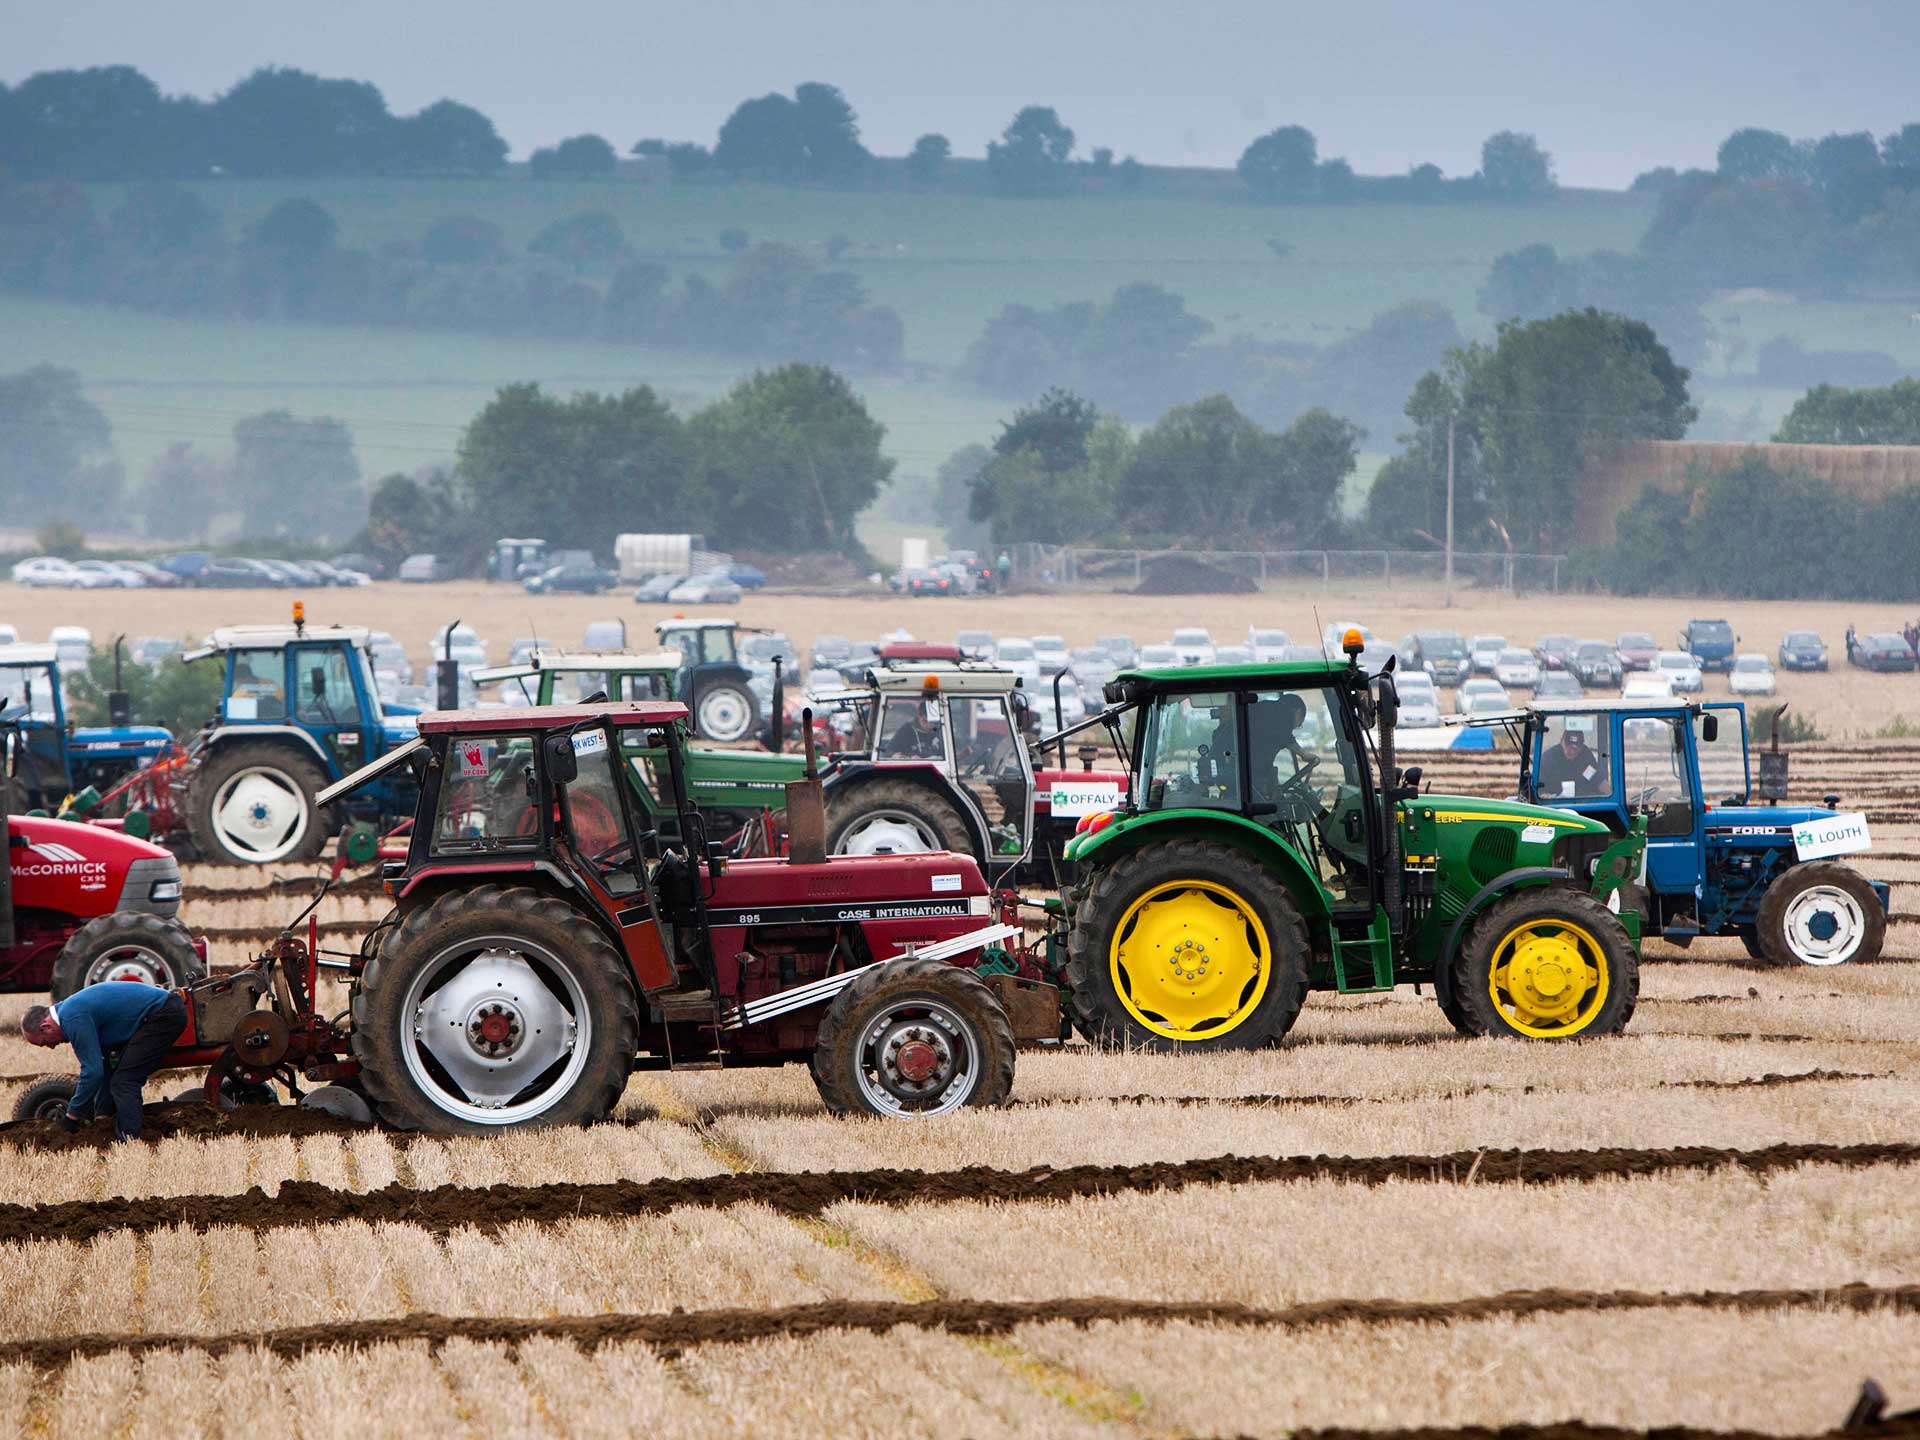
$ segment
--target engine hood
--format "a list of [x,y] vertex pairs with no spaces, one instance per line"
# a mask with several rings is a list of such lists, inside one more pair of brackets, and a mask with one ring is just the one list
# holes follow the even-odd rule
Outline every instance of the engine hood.
[[1505,823],[1527,826],[1550,826],[1557,835],[1609,833],[1603,822],[1566,810],[1521,802],[1429,793],[1401,803],[1402,819],[1413,815],[1432,819],[1437,825]]
[[1776,830],[1788,833],[1794,825],[1813,820],[1830,818],[1845,811],[1828,809],[1822,806],[1761,805],[1757,806],[1723,806],[1707,807],[1703,823],[1709,831],[1731,829],[1741,831]]

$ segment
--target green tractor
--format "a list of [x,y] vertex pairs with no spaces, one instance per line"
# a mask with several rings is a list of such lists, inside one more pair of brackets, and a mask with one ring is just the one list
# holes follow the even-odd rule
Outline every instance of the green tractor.
[[1396,768],[1393,661],[1375,678],[1360,669],[1361,636],[1348,633],[1347,660],[1126,671],[1109,683],[1102,715],[1133,777],[1123,808],[1086,817],[1065,851],[1078,879],[1062,896],[1070,922],[1065,974],[1075,1026],[1093,1042],[1144,1048],[1244,1049],[1275,1043],[1290,1030],[1310,989],[1351,994],[1430,984],[1446,1017],[1460,1033],[1550,1039],[1620,1032],[1636,1007],[1644,824],[1619,837],[1600,822],[1553,808],[1421,792],[1419,767]]

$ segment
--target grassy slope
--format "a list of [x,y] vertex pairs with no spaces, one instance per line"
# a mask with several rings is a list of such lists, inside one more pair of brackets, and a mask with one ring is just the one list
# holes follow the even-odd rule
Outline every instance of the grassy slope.
[[[615,213],[637,254],[682,272],[721,273],[720,230],[737,225],[757,240],[791,242],[823,261],[826,240],[844,234],[853,245],[838,261],[905,318],[911,377],[861,381],[905,476],[925,476],[959,444],[988,438],[1010,405],[946,378],[986,319],[1011,300],[1040,305],[1103,297],[1130,280],[1151,279],[1178,292],[1224,336],[1235,333],[1326,345],[1402,299],[1430,298],[1448,305],[1469,334],[1487,331],[1474,297],[1497,253],[1539,240],[1569,253],[1634,247],[1652,209],[1643,197],[1576,191],[1539,205],[1262,207],[1248,203],[1232,179],[1183,174],[1174,193],[1109,191],[1016,201],[966,190],[845,192],[778,186],[662,187],[620,182],[534,183],[517,174],[492,181],[223,182],[200,186],[236,235],[282,197],[309,194],[337,215],[344,243],[370,249],[414,243],[436,218],[476,213],[498,222],[516,250],[554,218],[592,207]],[[137,315],[0,297],[0,371],[46,360],[79,368],[115,423],[120,450],[135,477],[174,439],[218,447],[238,416],[276,405],[350,421],[369,476],[446,458],[463,424],[500,382],[535,377],[558,389],[652,383],[684,408],[714,396],[744,368],[734,360],[621,346],[319,327],[263,327]],[[1812,345],[1869,346],[1920,361],[1920,339],[1897,304],[1743,304],[1721,307],[1755,349],[1774,333],[1799,333]],[[1702,386],[1705,403],[1737,414],[1757,402],[1769,422],[1792,397],[1714,382]],[[118,200],[117,186],[94,192],[103,211]],[[1270,238],[1295,247],[1284,261],[1271,254]]]

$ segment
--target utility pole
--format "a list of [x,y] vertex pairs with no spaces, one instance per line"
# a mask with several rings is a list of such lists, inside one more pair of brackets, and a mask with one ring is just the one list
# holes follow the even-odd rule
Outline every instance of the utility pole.
[[1449,413],[1447,435],[1446,504],[1445,527],[1445,573],[1443,607],[1450,608],[1452,603],[1454,572],[1455,510],[1455,418]]

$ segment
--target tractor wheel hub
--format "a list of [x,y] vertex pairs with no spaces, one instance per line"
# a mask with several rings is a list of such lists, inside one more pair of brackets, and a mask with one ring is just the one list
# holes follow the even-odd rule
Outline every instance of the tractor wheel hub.
[[896,1064],[900,1073],[905,1079],[917,1083],[923,1082],[933,1074],[939,1063],[939,1051],[932,1045],[923,1040],[911,1039],[902,1044],[896,1053]]
[[490,1058],[501,1058],[517,1048],[524,1034],[524,1022],[517,1009],[509,1002],[498,999],[490,999],[477,1006],[469,1017],[467,1027],[468,1040],[477,1052]]

